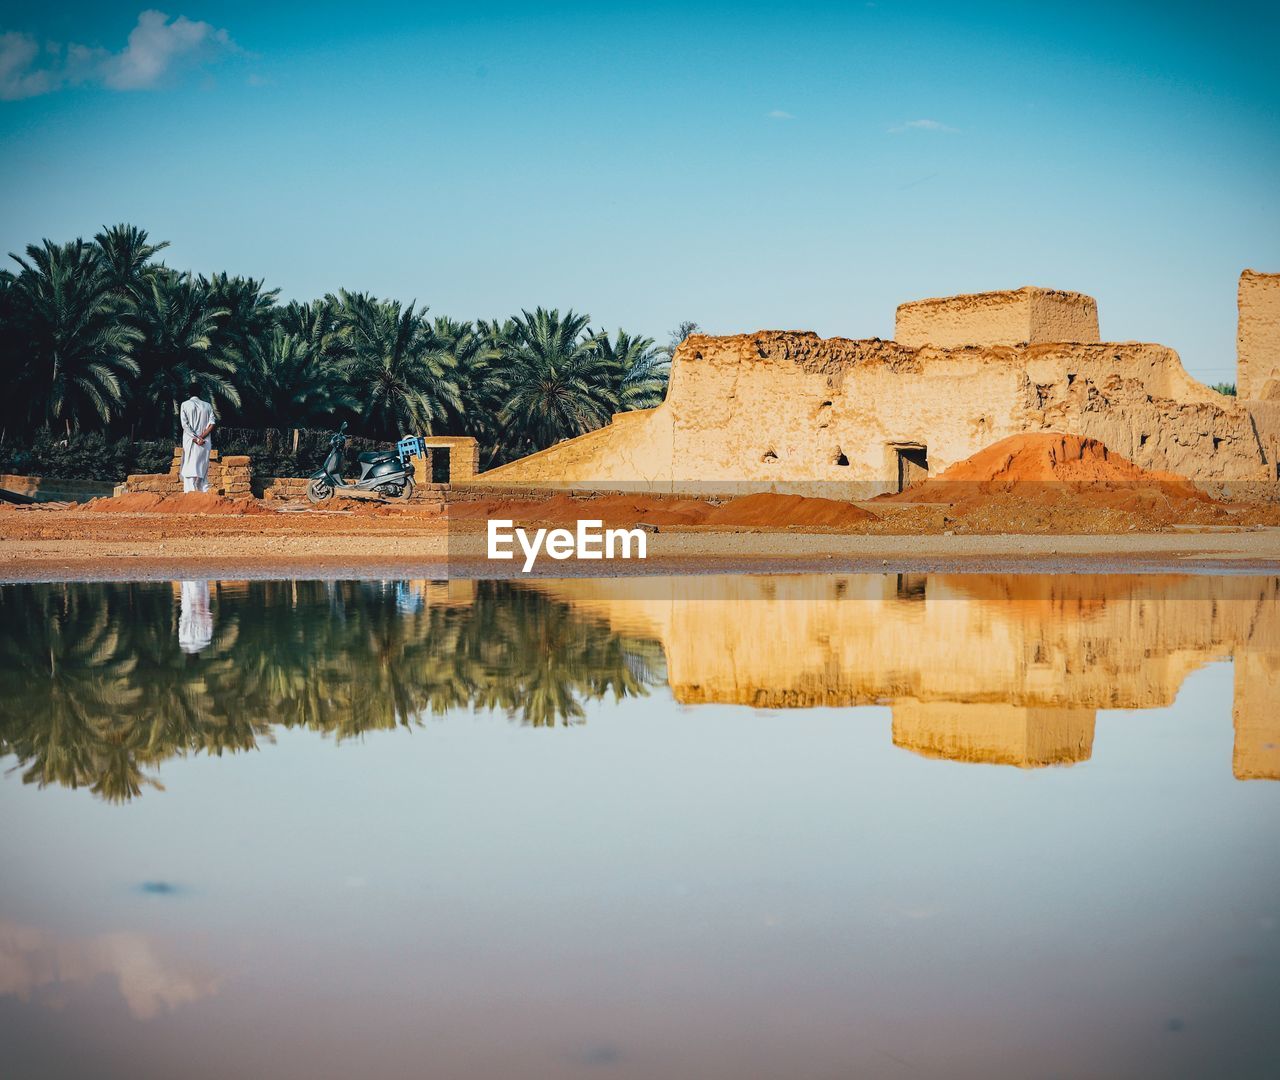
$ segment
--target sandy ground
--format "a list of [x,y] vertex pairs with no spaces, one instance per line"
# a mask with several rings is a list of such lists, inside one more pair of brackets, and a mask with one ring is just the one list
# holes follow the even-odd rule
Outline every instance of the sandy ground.
[[1074,571],[1198,569],[1280,570],[1280,502],[1220,503],[1182,478],[1145,471],[1094,440],[1052,432],[1006,438],[908,491],[863,503],[762,492],[726,500],[564,492],[533,500],[486,499],[400,505],[348,502],[340,508],[280,504],[206,494],[129,494],[76,507],[0,506],[0,580],[107,577],[385,576],[522,575],[522,560],[495,562],[483,558],[485,521],[507,517],[527,526],[572,526],[580,519],[600,519],[608,527],[647,528],[648,559],[587,562],[541,558],[533,572],[554,576],[716,571],[941,569]]
[[[368,514],[325,511],[275,512],[230,516],[92,512],[32,508],[0,514],[0,581],[92,578],[318,576],[520,576],[519,565],[456,558],[450,562],[449,534],[439,513]],[[551,575],[794,570],[914,570],[937,569],[1074,571],[1223,569],[1280,572],[1280,527],[1186,528],[1116,534],[871,534],[819,528],[755,529],[676,525],[648,536],[649,556],[645,561],[584,563],[540,560],[536,572]]]

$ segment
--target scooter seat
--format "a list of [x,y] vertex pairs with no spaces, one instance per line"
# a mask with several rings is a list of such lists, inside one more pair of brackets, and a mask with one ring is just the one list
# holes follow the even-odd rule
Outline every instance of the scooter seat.
[[393,452],[383,451],[375,452],[360,452],[357,459],[360,463],[375,463],[396,458],[397,455]]

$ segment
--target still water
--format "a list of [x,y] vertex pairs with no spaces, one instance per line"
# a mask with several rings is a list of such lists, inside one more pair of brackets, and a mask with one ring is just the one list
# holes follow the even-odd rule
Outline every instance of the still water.
[[551,1077],[1276,1076],[1280,1035],[1280,579],[1265,577],[850,575],[501,582],[187,582],[0,586],[0,1076],[12,1077]]

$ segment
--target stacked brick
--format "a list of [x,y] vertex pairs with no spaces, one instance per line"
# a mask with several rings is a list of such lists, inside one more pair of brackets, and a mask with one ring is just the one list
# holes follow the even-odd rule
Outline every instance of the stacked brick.
[[[183,486],[180,471],[182,460],[182,447],[175,447],[169,471],[161,474],[131,474],[126,478],[125,489],[129,492],[143,492],[159,494],[170,494],[181,493]],[[208,478],[208,489],[212,492],[221,492],[223,485],[223,464],[218,460],[219,454],[216,449],[211,451]],[[243,458],[242,461],[248,462],[248,458]]]
[[[221,459],[220,491],[223,495],[233,498],[249,498],[253,496],[251,481],[250,457],[242,455],[233,455]],[[211,476],[210,489],[213,490],[212,475],[213,468],[211,463]]]

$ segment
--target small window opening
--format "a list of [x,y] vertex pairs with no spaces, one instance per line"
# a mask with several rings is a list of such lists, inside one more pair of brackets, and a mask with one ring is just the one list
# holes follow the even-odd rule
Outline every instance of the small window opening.
[[1222,441],[1223,441],[1221,437],[1214,436],[1212,440],[1213,448],[1215,452],[1217,451]]
[[778,456],[773,449],[770,449],[765,452],[761,459],[763,463],[776,463],[778,460]]
[[1149,435],[1144,433],[1140,435],[1140,447],[1145,446],[1148,440]]
[[1073,385],[1075,380],[1077,376],[1076,373],[1067,373],[1067,384],[1069,387]]
[[843,452],[838,449],[833,463],[838,466],[849,466],[849,459]]

